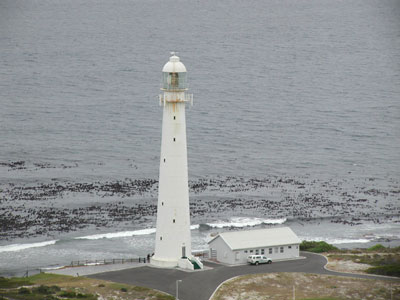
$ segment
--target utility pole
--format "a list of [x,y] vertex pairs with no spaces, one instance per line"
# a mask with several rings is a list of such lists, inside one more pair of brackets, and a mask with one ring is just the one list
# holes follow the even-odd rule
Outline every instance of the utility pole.
[[176,280],[176,300],[179,300],[179,282],[182,282],[182,280]]

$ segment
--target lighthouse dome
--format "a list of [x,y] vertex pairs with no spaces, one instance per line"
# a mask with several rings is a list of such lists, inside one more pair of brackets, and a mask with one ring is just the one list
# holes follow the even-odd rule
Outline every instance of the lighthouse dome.
[[187,90],[187,78],[186,68],[177,55],[173,52],[169,60],[164,66],[162,70],[163,76],[162,90],[168,91],[172,91],[174,92]]
[[180,62],[180,58],[173,53],[169,60],[164,66],[161,72],[176,73],[186,72],[186,68],[182,62]]

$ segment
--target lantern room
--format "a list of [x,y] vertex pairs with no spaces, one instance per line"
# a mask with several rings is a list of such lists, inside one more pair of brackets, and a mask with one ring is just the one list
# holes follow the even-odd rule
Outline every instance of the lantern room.
[[187,90],[187,77],[186,68],[182,62],[181,63],[179,57],[174,54],[176,53],[171,53],[172,55],[169,60],[164,66],[162,70],[163,74],[162,90],[167,91],[180,91]]

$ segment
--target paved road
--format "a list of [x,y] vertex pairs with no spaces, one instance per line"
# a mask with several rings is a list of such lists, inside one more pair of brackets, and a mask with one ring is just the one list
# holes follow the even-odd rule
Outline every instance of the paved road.
[[144,267],[97,274],[88,277],[147,287],[160,290],[175,296],[175,288],[176,280],[183,280],[179,285],[179,300],[208,300],[219,284],[228,279],[239,275],[276,272],[300,272],[344,276],[351,277],[390,280],[389,278],[374,276],[351,274],[341,273],[325,270],[326,259],[320,255],[309,253],[300,253],[307,259],[303,259],[280,262],[276,262],[270,265],[261,265],[257,266],[245,265],[232,267],[206,262],[205,265],[213,269],[193,272],[187,272],[176,269],[161,269],[150,267]]

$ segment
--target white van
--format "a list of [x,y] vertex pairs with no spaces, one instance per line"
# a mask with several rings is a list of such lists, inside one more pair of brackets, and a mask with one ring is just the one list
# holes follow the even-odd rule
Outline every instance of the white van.
[[248,255],[247,261],[248,263],[257,265],[260,264],[266,263],[267,264],[271,264],[272,262],[273,261],[269,258],[265,256],[261,255],[250,255],[249,257]]

